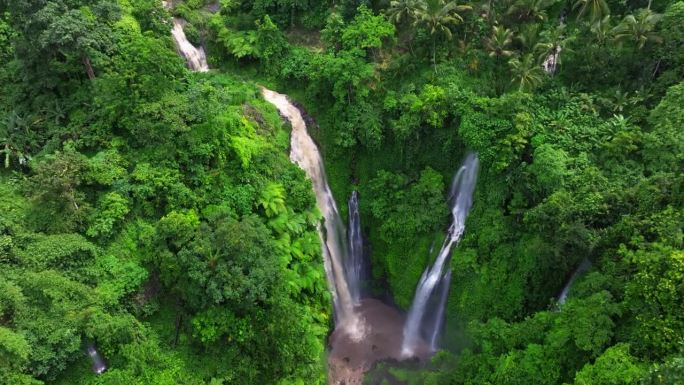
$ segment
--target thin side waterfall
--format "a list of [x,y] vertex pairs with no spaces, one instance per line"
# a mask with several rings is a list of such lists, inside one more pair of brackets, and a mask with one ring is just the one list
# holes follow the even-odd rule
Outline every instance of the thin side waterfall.
[[548,55],[542,63],[542,67],[545,73],[552,75],[554,74],[560,61],[560,55],[562,48],[561,46],[556,46],[553,51],[553,52]]
[[575,280],[580,276],[591,268],[591,263],[589,259],[585,258],[578,267],[573,273],[568,281],[563,288],[561,292],[558,296],[557,301],[558,305],[563,305],[566,301],[570,290]]
[[93,344],[89,344],[86,349],[89,357],[91,358],[92,364],[92,371],[96,374],[100,374],[104,373],[107,369],[106,363],[96,348]]
[[[448,261],[452,247],[460,240],[465,229],[465,221],[472,205],[472,195],[475,187],[479,165],[478,157],[471,152],[466,157],[455,177],[450,190],[449,200],[451,205],[452,221],[441,249],[433,265],[428,267],[423,273],[418,285],[412,304],[409,311],[403,333],[402,357],[410,357],[415,355],[416,350],[423,340],[420,332],[426,329],[424,323],[425,315],[428,309],[428,305],[435,289],[446,277],[443,273],[444,266]],[[428,336],[433,335],[434,331],[427,330]],[[436,309],[438,313],[444,310]],[[438,308],[443,307],[439,303]]]
[[431,351],[437,351],[439,339],[443,328],[444,320],[444,316],[451,280],[451,270],[450,268],[444,276],[440,285],[441,287],[439,297],[439,301],[437,304],[437,312],[435,316],[434,323],[429,331],[430,335],[429,342]]
[[203,47],[198,48],[192,45],[187,38],[183,29],[186,23],[184,19],[177,17],[173,17],[173,28],[171,32],[178,51],[186,60],[187,65],[191,70],[199,72],[207,72],[209,68],[206,57],[206,54]]
[[263,98],[277,107],[280,113],[289,120],[292,126],[290,159],[302,169],[312,181],[318,207],[324,219],[324,223],[319,232],[323,248],[324,262],[329,285],[333,296],[337,327],[343,330],[355,339],[362,339],[364,332],[363,324],[354,310],[354,302],[345,274],[344,262],[348,254],[345,229],[326,179],[325,171],[319,150],[307,132],[305,123],[299,109],[289,102],[286,96],[262,87]]
[[363,278],[364,263],[363,256],[363,240],[361,230],[361,226],[359,208],[358,191],[353,191],[348,203],[349,213],[349,230],[348,234],[349,242],[349,253],[348,257],[345,261],[345,268],[347,280],[351,296],[355,304],[359,303]]

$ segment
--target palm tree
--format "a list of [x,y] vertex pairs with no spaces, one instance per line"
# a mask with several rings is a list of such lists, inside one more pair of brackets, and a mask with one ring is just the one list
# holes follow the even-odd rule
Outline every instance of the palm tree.
[[611,34],[612,28],[610,15],[606,15],[606,16],[592,24],[590,30],[594,34],[594,38],[596,42],[599,46],[603,46],[608,40]]
[[497,61],[502,57],[510,57],[515,52],[509,49],[513,40],[513,32],[509,29],[502,26],[494,26],[492,32],[492,36],[485,40],[485,47],[489,52],[489,56],[497,59]]
[[612,31],[616,42],[620,42],[627,41],[631,41],[635,43],[638,49],[642,49],[648,41],[660,43],[664,40],[659,35],[654,32],[657,23],[662,18],[662,14],[655,13],[649,9],[643,9],[634,14],[627,15]]
[[388,18],[388,20],[398,26],[402,25],[402,28],[397,28],[400,39],[406,42],[412,55],[413,53],[413,48],[412,43],[414,32],[412,27],[416,20],[416,12],[420,4],[420,0],[392,0],[386,14]]
[[418,8],[421,0],[393,0],[390,2],[390,6],[387,10],[387,16],[389,20],[395,24],[400,24],[407,21],[412,23],[416,17],[416,11]]
[[494,0],[483,0],[477,3],[477,11],[481,17],[485,19],[491,25],[495,25],[497,18],[496,11],[496,7],[494,4]]
[[463,22],[463,17],[458,13],[473,9],[467,5],[458,5],[455,1],[439,0],[421,0],[416,11],[416,19],[415,24],[420,25],[428,31],[432,37],[432,53],[433,63],[436,73],[436,41],[437,35],[442,34],[450,41],[452,37],[450,26]]
[[506,14],[513,17],[519,21],[529,21],[536,20],[543,21],[547,19],[547,14],[545,10],[550,6],[554,4],[557,0],[516,0],[507,10]]
[[519,44],[524,51],[528,52],[532,52],[535,48],[539,42],[540,36],[539,32],[540,28],[540,25],[536,23],[525,24],[519,31],[515,39]]
[[610,10],[606,0],[577,0],[574,5],[572,9],[579,9],[577,17],[579,19],[586,15],[589,15],[590,21],[592,23],[600,19],[609,14],[610,14]]
[[533,89],[542,83],[543,79],[543,72],[541,68],[535,60],[532,54],[525,54],[520,61],[518,58],[511,59],[509,62],[513,76],[511,83],[516,84],[519,92],[520,90],[521,92]]
[[495,57],[496,69],[494,72],[496,89],[497,93],[503,92],[503,87],[499,79],[500,65],[500,61],[502,57],[509,57],[513,55],[514,51],[510,49],[513,39],[513,32],[509,29],[502,26],[494,26],[493,29],[492,36],[485,40],[485,45],[490,57]]
[[566,26],[562,24],[554,28],[543,31],[540,36],[540,42],[535,45],[534,49],[538,56],[538,59],[542,61],[547,59],[551,55],[555,55],[567,46],[575,38],[572,36],[568,36],[566,32]]
[[23,136],[25,137],[28,132],[30,122],[18,114],[14,110],[0,120],[0,156],[4,157],[4,167],[9,169],[11,157],[15,157],[21,165],[25,164],[30,159],[29,155],[23,153],[17,139],[21,138]]

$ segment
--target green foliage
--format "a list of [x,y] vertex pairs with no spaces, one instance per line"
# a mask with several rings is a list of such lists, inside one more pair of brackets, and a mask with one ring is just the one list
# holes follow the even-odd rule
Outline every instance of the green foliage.
[[684,160],[683,156],[684,148],[684,143],[677,127],[681,127],[684,121],[684,111],[681,106],[684,104],[684,83],[679,83],[669,89],[667,94],[653,111],[650,118],[653,126],[652,131],[646,134],[646,141],[644,145],[644,157],[648,165],[651,170],[662,169],[670,171],[682,170],[684,166]]
[[577,9],[577,15],[578,19],[584,17],[589,17],[589,21],[593,23],[594,22],[602,18],[610,13],[608,2],[605,0],[578,0],[573,4],[573,9]]
[[631,282],[627,286],[628,303],[632,306],[639,324],[639,347],[646,349],[645,355],[655,357],[663,357],[677,352],[681,344],[681,336],[684,331],[684,320],[680,312],[674,309],[681,309],[683,297],[681,291],[684,286],[684,255],[681,251],[656,244],[651,247],[631,252],[627,256],[628,260],[636,266],[638,271]]
[[633,384],[643,377],[643,368],[629,353],[629,344],[618,344],[609,348],[596,360],[594,364],[587,365],[578,372],[575,378],[575,384],[581,385],[597,383],[609,385]]
[[[340,203],[353,188],[360,192],[363,229],[371,254],[373,288],[407,308],[422,270],[431,261],[430,244],[439,244],[449,219],[445,185],[466,149],[478,152],[482,169],[466,231],[450,262],[453,273],[443,346],[455,349],[435,355],[432,362],[379,371],[394,383],[457,384],[678,384],[682,382],[683,282],[682,200],[683,10],[682,2],[553,1],[527,0],[465,4],[439,0],[393,1],[221,0],[217,14],[209,12],[210,1],[192,0],[176,5],[172,13],[187,19],[186,36],[207,46],[212,72],[193,75],[185,68],[169,37],[170,15],[157,0],[9,1],[0,4],[0,157],[5,171],[0,176],[0,384],[324,384],[323,359],[331,312],[317,229],[320,220],[309,180],[287,158],[288,136],[275,109],[262,100],[252,79],[287,89],[321,124],[308,126],[324,157],[332,190]],[[82,349],[93,341],[110,366],[101,376],[93,375]],[[593,265],[573,282],[566,304],[554,300],[584,257]],[[540,65],[554,52],[561,56],[554,73],[544,73]]]
[[98,203],[97,211],[97,215],[92,221],[86,232],[87,236],[107,236],[112,234],[113,227],[124,219],[130,210],[128,204],[128,200],[114,191],[103,196]]
[[74,150],[73,146],[67,145],[63,152],[59,152],[33,164],[35,172],[28,184],[28,191],[34,202],[35,211],[32,216],[37,228],[53,232],[77,230],[85,220],[90,206],[85,200],[84,194],[78,189],[82,182],[87,166],[86,157]]
[[444,182],[442,176],[431,168],[426,168],[421,172],[419,180],[410,184],[408,178],[404,175],[381,171],[370,183],[370,190],[377,198],[372,201],[371,210],[375,218],[382,221],[380,229],[384,241],[390,243],[394,241],[405,241],[414,235],[433,231],[442,221],[439,216],[432,215],[428,213],[447,212],[442,193],[444,189]]
[[394,26],[386,20],[384,16],[380,15],[374,15],[366,6],[361,6],[358,10],[357,14],[344,30],[341,36],[341,41],[343,49],[348,50],[353,50],[357,49],[366,50],[371,50],[378,49],[387,44],[386,42],[394,38],[395,30]]

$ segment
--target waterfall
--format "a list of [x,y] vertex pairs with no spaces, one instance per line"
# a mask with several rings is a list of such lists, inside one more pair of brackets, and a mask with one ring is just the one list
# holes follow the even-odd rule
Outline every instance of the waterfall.
[[[472,205],[472,196],[476,182],[479,163],[476,155],[471,153],[467,155],[462,165],[455,176],[450,189],[449,200],[451,205],[452,223],[448,229],[448,233],[433,265],[426,268],[422,275],[415,293],[413,301],[409,311],[404,329],[404,337],[402,345],[402,356],[407,357],[414,355],[416,349],[422,340],[421,331],[425,329],[423,324],[428,305],[435,289],[439,284],[450,278],[450,274],[443,275],[443,269],[448,260],[452,247],[460,240],[465,228],[465,221]],[[439,301],[436,311],[443,316],[445,301]],[[434,330],[426,331],[430,337],[435,334]],[[433,324],[433,328],[441,325],[441,320]]]
[[89,344],[87,347],[87,352],[92,361],[92,371],[96,374],[102,374],[107,368],[104,360],[97,350],[93,344]]
[[557,301],[558,305],[563,305],[566,301],[570,290],[572,285],[576,279],[591,268],[591,263],[586,257],[578,267],[573,273],[568,281],[563,288],[561,292],[558,296]]
[[553,50],[553,52],[548,55],[542,63],[542,67],[545,73],[551,75],[555,73],[557,66],[560,62],[560,58],[561,48],[560,46],[556,46]]
[[439,337],[443,328],[444,320],[444,316],[451,280],[451,269],[449,269],[442,280],[440,285],[441,287],[439,298],[439,302],[437,304],[437,312],[432,327],[428,330],[430,334],[429,342],[431,351],[436,351],[438,348],[438,343]]
[[172,35],[176,46],[179,53],[186,59],[187,65],[191,70],[201,72],[207,72],[209,69],[207,62],[206,55],[203,47],[195,48],[188,40],[183,29],[186,23],[185,19],[174,17],[173,20],[173,24]]
[[357,191],[353,191],[348,203],[349,213],[349,253],[348,257],[345,261],[345,268],[346,276],[351,296],[355,304],[359,303],[363,278],[364,269],[363,250],[363,241],[361,231],[358,195]]
[[301,168],[312,181],[316,198],[317,206],[324,218],[323,225],[319,229],[319,234],[321,241],[327,278],[333,298],[337,327],[342,329],[355,339],[362,339],[364,332],[363,324],[354,310],[354,301],[345,274],[344,262],[348,257],[347,242],[344,226],[326,179],[325,171],[320,152],[306,130],[306,125],[300,112],[294,105],[290,103],[286,96],[262,87],[262,92],[265,100],[276,106],[281,114],[290,121],[292,127],[290,160]]

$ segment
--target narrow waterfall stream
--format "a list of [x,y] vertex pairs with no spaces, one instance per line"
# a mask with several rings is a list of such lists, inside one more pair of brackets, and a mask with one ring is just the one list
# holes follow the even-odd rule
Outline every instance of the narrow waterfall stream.
[[571,288],[575,280],[591,268],[591,262],[585,258],[573,273],[567,282],[558,296],[557,300],[557,304],[560,306],[564,305],[566,301]]
[[103,373],[107,370],[107,366],[103,358],[96,348],[94,344],[89,344],[86,349],[87,353],[90,358],[92,362],[92,370],[94,373],[99,375]]
[[[445,240],[433,265],[428,267],[424,272],[419,282],[407,319],[403,334],[402,356],[406,358],[416,355],[419,347],[427,337],[431,342],[437,330],[426,330],[428,326],[425,321],[426,314],[429,310],[429,303],[437,286],[446,279],[450,279],[450,274],[443,274],[444,265],[448,263],[452,247],[460,240],[465,229],[465,222],[472,205],[472,195],[475,187],[479,165],[477,156],[471,153],[467,155],[462,165],[453,180],[449,197],[451,204],[452,222]],[[443,307],[446,301],[439,300],[437,309],[431,309],[431,312],[443,313]],[[433,324],[433,328],[442,326],[438,322]],[[428,335],[423,337],[422,333]]]
[[429,345],[431,351],[436,351],[439,347],[438,345],[444,322],[446,307],[451,280],[451,269],[449,269],[441,281],[440,286],[440,292],[437,304],[437,308],[434,317],[433,323],[430,327]]
[[349,215],[348,238],[349,236],[349,254],[345,261],[345,270],[352,300],[358,304],[361,296],[361,291],[363,284],[365,267],[364,266],[363,241],[361,230],[361,226],[359,208],[359,200],[357,191],[353,191],[348,203]]

